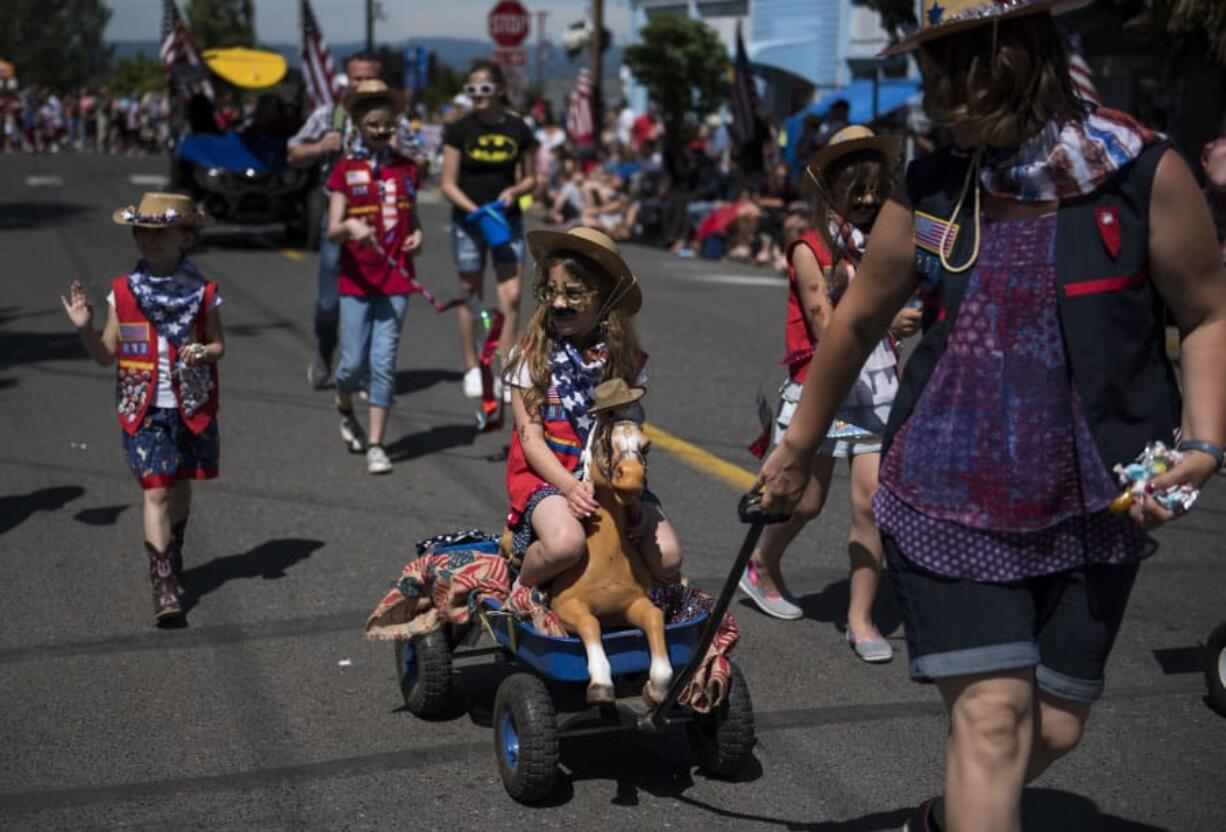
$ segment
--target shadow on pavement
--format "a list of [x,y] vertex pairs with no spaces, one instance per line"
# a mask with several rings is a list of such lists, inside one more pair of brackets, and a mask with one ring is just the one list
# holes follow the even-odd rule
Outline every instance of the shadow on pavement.
[[41,489],[27,494],[0,497],[0,535],[8,532],[25,522],[34,512],[59,510],[68,503],[81,497],[86,491],[83,487],[75,485]]
[[396,373],[395,386],[395,392],[399,395],[404,395],[414,392],[427,389],[439,383],[458,382],[462,380],[463,374],[457,371],[434,369],[413,369],[411,370],[401,370]]
[[400,462],[417,458],[433,453],[438,453],[452,448],[471,445],[478,434],[475,423],[471,424],[434,426],[425,431],[401,437],[391,444],[384,447],[392,462]]
[[[1094,802],[1082,796],[1055,789],[1026,789],[1023,796],[1023,832],[1167,832],[1160,827],[1101,813]],[[914,821],[916,806],[871,813],[857,818],[839,821],[804,821],[740,812],[711,805],[682,794],[672,795],[678,801],[724,818],[777,826],[783,829],[807,832],[896,832],[909,820]],[[913,821],[912,828],[919,828]]]
[[33,332],[0,330],[0,369],[41,362],[71,359],[86,360],[87,356],[79,336],[65,319],[67,331],[59,332]]
[[[848,579],[841,579],[826,586],[821,592],[802,596],[798,602],[804,612],[804,617],[815,621],[834,624],[841,630],[845,628],[850,590]],[[889,573],[884,571],[873,607],[873,619],[881,633],[888,637],[901,627],[901,618]]]
[[[192,609],[202,597],[212,592],[229,581],[242,579],[259,578],[274,580],[284,578],[288,568],[309,557],[315,551],[325,545],[323,541],[311,539],[286,538],[267,541],[244,553],[217,558],[202,564],[185,569],[181,577],[185,592],[182,602],[185,611]],[[190,536],[186,556],[190,560]]]
[[81,510],[74,515],[73,519],[84,524],[92,526],[110,526],[117,522],[118,518],[130,505],[124,504],[119,505],[107,506]]
[[32,202],[17,201],[13,202],[0,202],[0,230],[27,229],[39,226],[72,222],[78,216],[97,211],[94,207],[75,203],[59,202]]

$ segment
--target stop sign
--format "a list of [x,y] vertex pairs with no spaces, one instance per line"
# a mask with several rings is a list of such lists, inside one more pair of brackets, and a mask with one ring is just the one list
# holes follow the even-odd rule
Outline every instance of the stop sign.
[[488,29],[490,37],[496,44],[505,49],[517,47],[527,39],[530,27],[529,14],[523,5],[516,0],[500,0],[491,10],[488,17]]

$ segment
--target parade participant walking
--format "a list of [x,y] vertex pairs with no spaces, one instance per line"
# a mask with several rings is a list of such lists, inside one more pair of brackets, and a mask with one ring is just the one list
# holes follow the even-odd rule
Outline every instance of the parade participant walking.
[[[381,81],[372,79],[356,84],[345,98],[344,106],[362,138],[335,167],[326,185],[330,192],[328,240],[341,247],[339,269],[340,362],[336,372],[336,399],[342,439],[351,452],[365,451],[368,471],[373,474],[389,473],[393,467],[382,445],[395,387],[396,357],[413,276],[412,258],[421,252],[422,234],[414,203],[419,182],[415,163],[393,152],[390,147],[403,101]],[[369,442],[354,413],[352,397],[367,380],[369,384],[370,421]]]
[[[441,192],[453,205],[451,224],[452,250],[462,294],[483,297],[483,281],[487,249],[491,253],[497,282],[497,303],[505,321],[499,352],[504,358],[517,332],[521,289],[521,266],[524,252],[522,218],[518,198],[535,190],[534,157],[536,138],[521,116],[507,109],[505,81],[500,65],[479,60],[469,74],[463,91],[472,101],[472,111],[447,126],[444,135],[444,152]],[[457,310],[465,370],[463,394],[474,399],[482,395],[481,376],[473,334],[474,320],[470,309],[463,305]],[[495,206],[509,227],[509,241],[491,248],[482,231],[478,209]]]
[[[904,618],[912,677],[937,683],[950,718],[943,800],[925,802],[912,829],[987,832],[1019,830],[1022,787],[1079,744],[1091,707],[1104,688],[1104,669],[1140,563],[1157,545],[1144,532],[1176,517],[1157,500],[1172,485],[1201,487],[1219,466],[1226,437],[1226,280],[1206,205],[1186,164],[1163,140],[1120,112],[1089,108],[1074,95],[1063,38],[1048,11],[1077,4],[1050,0],[925,2],[924,27],[893,49],[919,48],[927,113],[952,129],[958,145],[916,161],[876,222],[862,269],[821,340],[792,425],[760,473],[772,511],[799,503],[827,425],[896,311],[922,284],[927,304],[924,338],[906,369],[887,432],[875,510]],[[1120,489],[1109,473],[1180,428],[1183,458],[1121,514],[1110,511]],[[1183,400],[1165,351],[1165,313],[1168,308],[1181,333]]]
[[[339,312],[338,287],[339,247],[327,238],[328,214],[324,210],[321,221],[317,292],[314,320],[316,347],[307,367],[307,378],[312,387],[319,389],[327,384],[338,340]],[[297,133],[287,141],[287,157],[289,165],[297,167],[317,167],[321,170],[320,181],[325,184],[335,162],[358,138],[356,129],[343,106],[324,104],[314,109]],[[379,59],[366,53],[359,53],[350,57],[345,64],[350,89],[363,82],[378,78],[381,66]],[[399,132],[391,150],[416,160],[417,149],[411,139],[413,132],[407,119],[402,116],[398,119]]]
[[[513,555],[524,558],[519,581],[528,586],[542,585],[580,559],[587,545],[583,521],[599,509],[591,482],[582,478],[581,457],[595,418],[587,412],[593,404],[596,385],[618,377],[630,386],[643,387],[647,380],[646,356],[639,348],[632,320],[643,302],[637,280],[608,236],[596,229],[576,228],[569,232],[535,231],[527,236],[538,273],[532,290],[538,306],[509,360],[505,377],[510,389],[516,428],[507,463],[507,484],[511,507],[506,525],[514,532]],[[674,582],[680,574],[681,550],[675,532],[652,497],[646,495],[634,533],[656,580]]]
[[[872,515],[882,437],[898,385],[896,352],[890,339],[900,339],[918,332],[920,311],[906,308],[896,315],[887,338],[877,343],[836,417],[847,435],[864,441],[827,437],[817,453],[805,496],[787,524],[766,527],[740,585],[763,611],[780,619],[798,619],[804,613],[785,592],[779,563],[785,549],[806,524],[821,512],[828,496],[836,459],[848,459],[851,477],[850,586],[846,639],[857,655],[866,662],[889,662],[894,652],[872,621],[871,613],[880,579],[882,557],[881,540]],[[775,442],[780,441],[794,413],[807,374],[824,370],[810,365],[813,352],[859,265],[868,235],[886,198],[893,191],[901,141],[898,136],[875,136],[869,128],[854,125],[839,132],[813,158],[805,173],[813,189],[814,230],[808,231],[788,247],[789,294],[786,336],[789,378],[781,390],[782,401],[775,427]]]
[[78,330],[89,357],[104,367],[118,361],[117,390],[118,414],[127,464],[144,492],[143,507],[144,546],[152,585],[155,623],[170,627],[186,621],[180,598],[184,540],[191,506],[191,480],[216,478],[219,464],[217,363],[225,352],[219,309],[221,302],[216,283],[206,280],[186,254],[207,218],[197,212],[187,196],[146,192],[137,206],[116,210],[113,220],[130,227],[141,258],[131,273],[113,280],[104,330],[99,334],[92,326],[93,308],[80,282],[70,284],[68,297],[60,296],[67,316]]

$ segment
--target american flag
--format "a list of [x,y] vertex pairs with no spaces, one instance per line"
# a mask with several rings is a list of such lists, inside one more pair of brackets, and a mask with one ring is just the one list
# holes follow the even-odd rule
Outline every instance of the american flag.
[[[186,24],[181,17],[173,0],[163,0],[162,38],[159,52],[159,56],[165,70],[170,74],[176,65],[185,64],[192,67],[201,67],[203,63],[200,53]],[[199,89],[211,100],[214,96],[214,91],[211,83],[207,78],[199,83]]]
[[1101,107],[1102,103],[1092,79],[1092,72],[1084,57],[1081,36],[1078,32],[1070,28],[1066,31],[1069,49],[1069,68],[1075,94],[1087,103],[1095,107]]
[[592,104],[590,73],[588,69],[581,69],[578,74],[575,87],[570,95],[568,103],[566,129],[573,141],[583,143],[589,143],[595,140],[595,128]]
[[749,62],[742,38],[741,28],[738,21],[736,32],[736,48],[733,75],[732,95],[730,105],[732,119],[729,130],[738,156],[759,136],[757,111],[758,102],[752,69]]
[[325,105],[333,106],[339,102],[341,97],[340,88],[336,81],[334,66],[317,21],[308,0],[302,0],[301,9],[301,37],[300,54],[303,73],[306,85],[306,94],[309,105],[313,108]]

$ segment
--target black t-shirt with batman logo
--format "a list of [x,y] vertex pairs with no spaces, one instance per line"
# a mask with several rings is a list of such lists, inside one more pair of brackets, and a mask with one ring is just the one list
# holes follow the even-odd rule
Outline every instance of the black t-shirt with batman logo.
[[[444,132],[444,144],[460,151],[460,166],[457,185],[478,206],[497,200],[500,193],[517,182],[516,169],[519,160],[534,149],[537,143],[528,125],[517,115],[508,111],[498,123],[485,124],[474,114],[470,114],[449,125]],[[508,214],[519,214],[518,204],[506,210]]]

